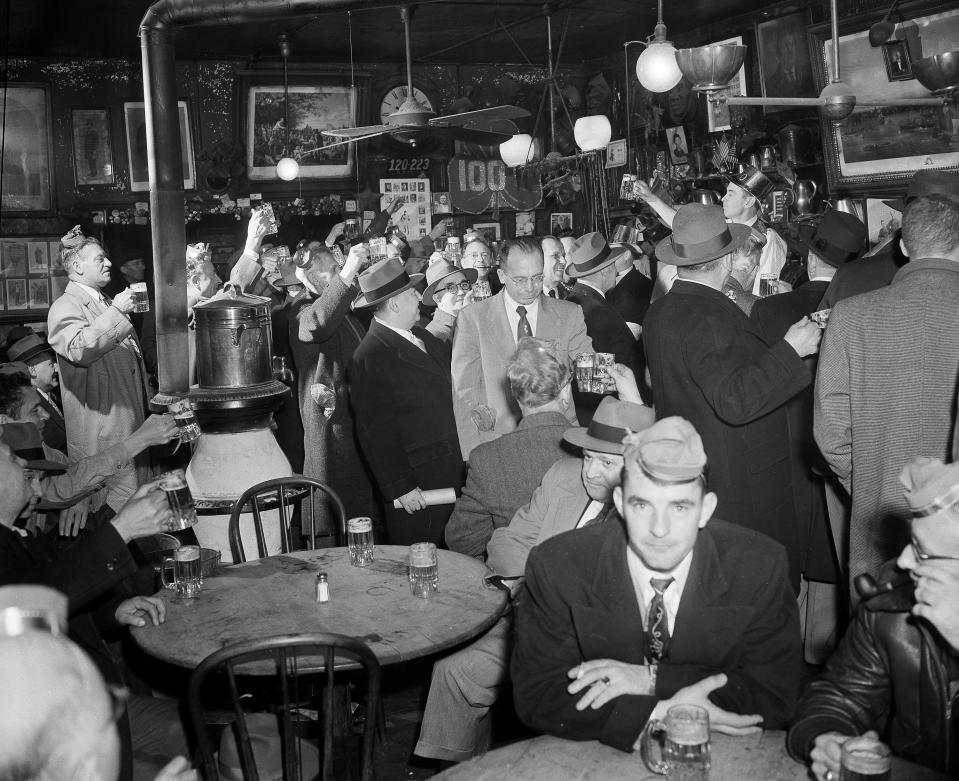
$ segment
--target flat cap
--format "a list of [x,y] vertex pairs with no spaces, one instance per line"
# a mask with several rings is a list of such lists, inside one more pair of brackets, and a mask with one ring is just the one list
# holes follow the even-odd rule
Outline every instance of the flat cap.
[[707,461],[701,438],[690,422],[677,415],[659,420],[649,428],[627,436],[623,440],[625,447],[624,455],[627,465],[633,461],[647,474],[655,479],[670,482],[686,482],[698,478],[704,471]]
[[917,457],[903,468],[899,478],[905,489],[904,496],[914,517],[928,517],[959,503],[959,463],[945,464],[937,458]]

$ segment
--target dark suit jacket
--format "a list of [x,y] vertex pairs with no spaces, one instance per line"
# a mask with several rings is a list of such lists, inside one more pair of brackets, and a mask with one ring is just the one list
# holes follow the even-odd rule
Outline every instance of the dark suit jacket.
[[66,453],[67,449],[65,422],[62,413],[41,394],[38,393],[41,405],[49,415],[49,419],[44,426],[43,435],[43,442],[53,449]]
[[811,373],[790,345],[781,340],[769,346],[749,318],[723,294],[704,285],[678,279],[669,294],[655,302],[648,312],[643,332],[657,418],[679,415],[692,422],[702,438],[709,465],[709,488],[718,495],[717,515],[771,536],[787,548],[793,582],[798,588],[801,554],[791,490],[791,464],[785,403],[811,383]]
[[385,515],[391,543],[401,545],[421,541],[442,543],[444,526],[452,510],[452,505],[431,506],[412,515],[392,508],[392,501],[416,488],[427,489],[452,487],[459,492],[463,483],[463,467],[453,414],[449,347],[424,329],[414,327],[414,333],[425,342],[427,353],[374,319],[369,330],[357,349],[348,370],[350,393],[361,450],[371,470],[386,511]]
[[801,650],[796,600],[785,577],[785,556],[781,547],[762,535],[714,519],[698,533],[688,578],[680,601],[668,655],[659,664],[655,695],[621,695],[599,709],[575,710],[579,696],[567,693],[568,672],[583,661],[606,658],[643,665],[646,653],[640,608],[626,560],[627,539],[623,523],[612,520],[552,537],[531,550],[527,564],[525,590],[517,607],[516,643],[511,666],[515,704],[521,719],[536,730],[574,740],[597,740],[629,752],[657,702],[710,675],[724,672],[729,682],[709,697],[720,708],[743,714],[762,714],[765,729],[782,729],[790,719],[798,696]]
[[607,302],[615,308],[626,322],[630,322],[641,325],[650,305],[650,300],[653,289],[653,282],[633,267],[619,281],[606,295]]
[[841,266],[830,283],[818,309],[832,308],[838,301],[890,285],[896,274],[910,259],[902,253],[900,245],[901,232],[897,231],[893,239],[873,255],[852,260]]
[[569,428],[569,421],[560,412],[544,412],[522,417],[517,429],[495,440],[477,446],[471,453],[466,484],[446,528],[445,539],[450,550],[482,559],[494,530],[508,525],[519,508],[528,503],[547,470],[566,453],[561,446],[563,433]]
[[[837,582],[839,578],[838,562],[830,538],[823,486],[824,476],[830,472],[816,445],[813,435],[813,394],[811,385],[792,398],[786,405],[793,472],[793,493],[795,501],[801,556],[800,567],[807,578],[824,582]],[[815,281],[806,283],[788,292],[759,299],[754,306],[750,316],[768,343],[774,343],[783,337],[791,325],[818,309],[830,281]],[[816,366],[816,357],[810,357],[803,360],[814,374]]]

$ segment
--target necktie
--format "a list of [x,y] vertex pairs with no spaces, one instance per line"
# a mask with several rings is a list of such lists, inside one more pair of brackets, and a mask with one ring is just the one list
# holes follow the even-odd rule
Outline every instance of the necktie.
[[548,297],[553,298],[557,298],[557,292],[555,288],[552,288],[548,290]]
[[517,325],[517,343],[525,336],[532,337],[533,335],[532,329],[527,317],[527,308],[521,305],[517,306],[516,310],[520,318]]
[[418,337],[410,331],[410,339],[412,343],[425,353],[427,352],[425,345],[422,339]]
[[650,662],[659,662],[668,652],[670,637],[667,616],[663,596],[664,592],[675,579],[671,578],[651,578],[650,583],[656,593],[650,602],[647,616],[646,643],[647,651]]

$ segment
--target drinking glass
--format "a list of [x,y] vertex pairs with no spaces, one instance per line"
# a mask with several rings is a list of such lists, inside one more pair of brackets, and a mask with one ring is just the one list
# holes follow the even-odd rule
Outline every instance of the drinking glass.
[[430,598],[438,589],[438,569],[436,544],[424,542],[410,545],[409,564],[409,578],[411,591],[414,596],[426,599]]
[[891,777],[891,756],[890,749],[881,742],[871,737],[863,736],[847,740],[842,746],[841,761],[840,781],[888,781]]
[[135,282],[130,285],[130,289],[133,297],[133,312],[138,313],[150,312],[150,307],[147,290],[147,286],[145,282]]
[[369,240],[369,249],[371,261],[373,264],[387,259],[387,240],[383,237],[376,237]]
[[189,399],[182,398],[171,402],[168,407],[169,411],[173,416],[175,424],[177,425],[180,442],[185,443],[194,441],[200,437],[201,431],[191,404]]
[[168,531],[179,531],[194,526],[198,522],[195,510],[194,499],[182,469],[176,469],[162,475],[159,479],[159,486],[166,494],[167,500],[173,514],[172,518],[168,526]]
[[492,294],[490,284],[487,280],[478,280],[473,286],[473,300],[477,301],[490,298]]
[[[161,570],[161,580],[164,586],[177,591],[177,599],[182,600],[194,599],[198,596],[202,586],[201,550],[199,546],[191,545],[184,545],[175,551],[173,557],[164,558]],[[172,565],[173,575],[173,581],[167,581],[167,569]]]
[[374,561],[374,544],[371,517],[358,517],[347,520],[347,539],[351,565],[359,567],[365,567]]
[[[700,706],[680,704],[668,709],[665,720],[650,720],[642,735],[640,748],[643,761],[652,772],[667,776],[669,781],[708,781],[710,765],[709,717],[706,710]],[[654,743],[660,746],[661,758],[654,758],[652,747]]]
[[760,282],[759,295],[762,297],[767,297],[778,293],[778,276],[771,274],[762,274],[760,277]]
[[595,353],[583,353],[577,356],[575,372],[577,383],[581,391],[589,392],[591,380],[592,382],[595,357]]

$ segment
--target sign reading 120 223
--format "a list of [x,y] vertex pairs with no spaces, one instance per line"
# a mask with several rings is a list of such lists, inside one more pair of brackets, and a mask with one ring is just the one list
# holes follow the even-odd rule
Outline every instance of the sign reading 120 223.
[[422,158],[390,158],[388,172],[419,172],[429,170],[432,160],[427,156]]

